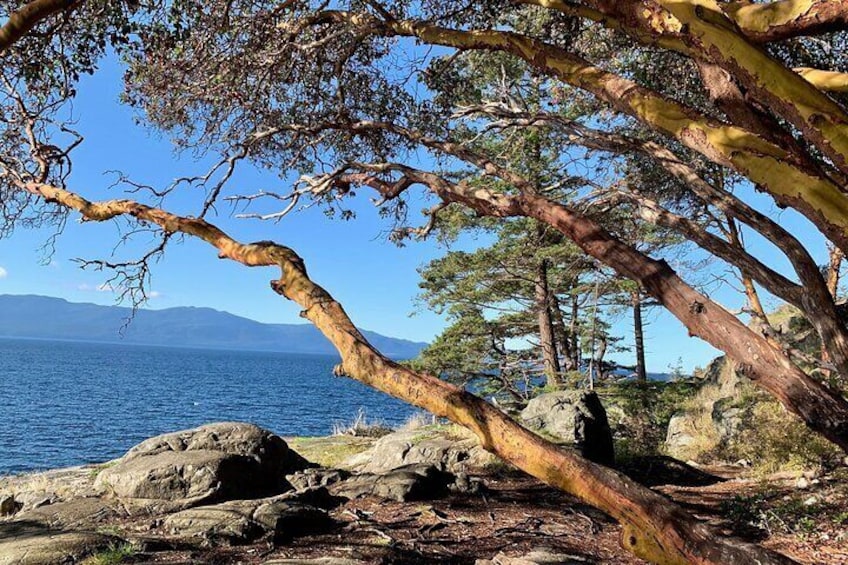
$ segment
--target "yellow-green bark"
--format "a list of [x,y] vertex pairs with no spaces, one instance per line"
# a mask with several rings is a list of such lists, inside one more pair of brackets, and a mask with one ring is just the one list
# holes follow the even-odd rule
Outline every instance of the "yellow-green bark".
[[[843,249],[848,249],[848,201],[841,187],[828,178],[808,169],[787,151],[743,128],[714,121],[690,108],[664,97],[629,80],[603,70],[567,51],[519,34],[492,30],[456,30],[410,20],[382,22],[369,15],[343,12],[324,12],[318,22],[346,23],[376,35],[412,36],[427,43],[463,49],[495,50],[509,52],[523,59],[538,69],[574,86],[591,92],[615,108],[676,139],[715,162],[733,168],[776,198],[781,205],[790,206],[802,213]],[[794,75],[800,82],[805,82],[800,76]]]

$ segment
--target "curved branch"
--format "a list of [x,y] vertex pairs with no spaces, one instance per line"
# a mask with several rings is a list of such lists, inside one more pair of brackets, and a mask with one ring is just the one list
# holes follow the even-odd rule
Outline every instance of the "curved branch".
[[384,22],[369,15],[335,11],[319,12],[301,24],[306,25],[341,23],[364,29],[375,35],[416,37],[427,43],[457,48],[502,51],[516,55],[541,71],[548,73],[574,86],[588,91],[617,109],[676,139],[714,162],[734,169],[771,194],[780,205],[793,207],[809,219],[832,241],[844,249],[848,249],[848,201],[842,187],[835,183],[825,174],[797,156],[743,128],[714,121],[692,109],[660,95],[629,80],[595,67],[585,60],[565,50],[516,33],[492,30],[463,31],[437,26],[420,21],[404,20]]
[[39,23],[49,17],[60,12],[72,9],[79,5],[84,0],[33,0],[12,13],[7,21],[0,29],[0,53],[4,52],[11,46]]
[[768,42],[803,36],[810,36],[839,31],[848,30],[848,7],[843,1],[825,0],[779,0],[766,3],[757,3],[746,1],[730,2],[721,6],[723,10],[741,29],[750,40],[757,42]]
[[462,425],[475,433],[484,447],[544,482],[573,494],[615,517],[623,524],[623,543],[628,549],[650,561],[675,564],[696,563],[716,565],[755,558],[765,565],[795,563],[790,559],[757,546],[714,534],[708,526],[697,521],[667,499],[615,471],[590,462],[548,441],[520,426],[497,408],[470,393],[430,375],[418,373],[388,359],[371,346],[347,315],[342,306],[308,277],[302,259],[290,248],[271,242],[242,244],[203,219],[183,217],[129,200],[91,202],[72,192],[48,185],[30,184],[25,187],[28,191],[78,211],[89,220],[100,221],[121,215],[155,223],[168,233],[180,232],[197,237],[217,248],[220,257],[231,259],[248,266],[275,266],[280,268],[280,278],[271,282],[273,290],[303,307],[302,315],[313,323],[334,345],[343,359],[336,373],[347,375],[368,385]]

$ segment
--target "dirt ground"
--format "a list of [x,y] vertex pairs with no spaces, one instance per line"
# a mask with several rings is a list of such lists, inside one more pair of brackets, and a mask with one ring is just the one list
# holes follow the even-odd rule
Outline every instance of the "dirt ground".
[[[539,549],[568,558],[568,562],[617,565],[644,563],[619,547],[620,527],[605,515],[560,492],[520,474],[503,470],[484,475],[485,492],[420,503],[390,502],[367,498],[350,501],[331,512],[338,525],[332,533],[300,538],[275,547],[270,542],[233,548],[199,548],[135,555],[133,563],[166,563],[257,564],[273,559],[302,559],[333,556],[379,564],[415,564],[419,563],[472,564],[479,559],[490,559],[499,553],[517,557]],[[800,483],[796,477],[773,477],[768,480],[740,479],[741,469],[707,469],[729,479],[711,484],[668,485],[655,487],[727,534],[737,535],[787,554],[802,563],[848,565],[848,469]],[[641,472],[651,474],[654,470],[642,468]]]

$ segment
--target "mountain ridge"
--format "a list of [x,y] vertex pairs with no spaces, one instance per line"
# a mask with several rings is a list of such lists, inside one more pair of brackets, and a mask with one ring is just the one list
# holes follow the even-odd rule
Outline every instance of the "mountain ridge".
[[[183,306],[157,310],[138,309],[129,324],[125,323],[131,312],[130,308],[69,301],[63,298],[29,294],[25,295],[0,294],[0,337],[12,337],[152,345],[317,354],[338,354],[327,339],[312,324],[266,324],[227,312],[206,307]],[[403,359],[415,357],[426,344],[387,336],[367,330],[361,330],[367,339],[379,350],[389,357]]]

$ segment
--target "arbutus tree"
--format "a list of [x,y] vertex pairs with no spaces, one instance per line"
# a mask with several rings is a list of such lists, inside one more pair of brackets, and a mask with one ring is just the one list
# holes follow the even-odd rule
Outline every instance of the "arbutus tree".
[[[740,111],[704,86],[701,98],[719,107],[704,113],[665,93],[590,63],[586,56],[598,54],[608,60],[619,50],[628,57],[663,46],[682,68],[688,54],[694,69],[703,62],[695,52],[661,34],[657,40],[623,25],[618,17],[603,18],[596,7],[573,15],[564,4],[539,8],[506,4],[478,9],[447,3],[420,7],[370,5],[349,11],[333,11],[292,3],[273,9],[228,7],[226,19],[213,7],[172,12],[173,26],[146,31],[129,52],[128,99],[187,146],[224,146],[268,166],[306,173],[283,213],[305,196],[332,201],[362,183],[379,189],[381,205],[402,207],[404,192],[415,183],[424,185],[443,202],[464,205],[483,215],[530,217],[557,228],[590,255],[637,282],[697,335],[730,355],[742,372],[770,392],[811,427],[843,447],[848,443],[848,404],[841,395],[804,374],[782,351],[683,281],[669,266],[633,249],[568,203],[549,198],[546,188],[486,150],[477,137],[513,125],[494,112],[505,106],[509,112],[543,110],[541,121],[553,114],[566,126],[563,139],[564,160],[580,161],[572,148],[598,144],[639,148],[706,204],[742,220],[785,250],[802,282],[794,282],[679,214],[674,214],[638,192],[629,191],[648,220],[671,226],[723,259],[743,267],[751,278],[801,305],[819,331],[835,366],[845,366],[846,332],[814,260],[786,231],[731,193],[704,179],[669,147],[744,176],[784,205],[796,207],[836,244],[841,246],[839,172],[813,143],[780,131],[780,116],[767,117],[753,99]],[[525,104],[505,85],[498,104],[486,104],[486,91],[463,75],[451,75],[451,59],[469,53],[485,61],[488,53],[496,64],[477,64],[478,72],[550,81],[568,88],[565,116],[549,100]],[[672,139],[669,146],[597,128],[605,114],[613,126],[632,123]],[[487,191],[465,178],[455,183],[450,168],[455,161],[475,168],[475,174],[498,178],[501,185]],[[393,56],[419,68],[432,94],[419,97]],[[402,163],[422,148],[430,151],[444,170],[413,169]],[[427,45],[454,48],[459,54],[436,58],[417,53],[405,37]],[[455,108],[458,90],[481,101],[476,107]],[[747,128],[744,122],[754,115],[769,128]],[[180,90],[163,77],[182,76]],[[567,114],[591,117],[591,127]],[[612,58],[610,67],[631,64]],[[825,210],[822,197],[835,204]],[[434,222],[441,205],[430,213]],[[664,18],[677,17],[661,9]],[[517,65],[521,73],[505,71]]]
[[[720,537],[659,495],[611,470],[589,463],[532,434],[480,399],[433,377],[411,371],[384,358],[366,342],[337,302],[307,276],[303,262],[292,250],[271,242],[241,244],[206,220],[237,163],[245,159],[284,170],[295,168],[306,175],[293,193],[280,197],[292,204],[304,198],[333,201],[360,185],[378,191],[380,204],[399,210],[406,190],[421,185],[441,202],[430,213],[435,222],[442,206],[457,205],[494,218],[528,217],[556,229],[593,257],[639,283],[697,334],[729,353],[751,377],[815,429],[844,448],[848,446],[848,422],[845,400],[802,372],[777,348],[681,280],[666,263],[645,256],[579,210],[549,197],[547,187],[503,165],[453,128],[435,98],[416,99],[391,56],[395,37],[414,37],[431,44],[476,51],[506,53],[538,73],[586,90],[618,114],[650,125],[718,164],[736,170],[809,217],[840,248],[844,242],[840,194],[839,131],[832,126],[839,112],[804,90],[803,109],[783,119],[803,135],[793,141],[768,128],[758,132],[692,111],[680,103],[593,65],[564,49],[577,18],[610,27],[602,31],[688,56],[712,45],[688,38],[689,26],[674,27],[672,19],[690,17],[660,10],[652,33],[628,13],[604,16],[605,5],[551,4],[554,21],[522,33],[507,30],[509,16],[525,9],[511,4],[488,5],[481,9],[445,4],[426,6],[420,15],[406,5],[356,5],[350,13],[292,4],[178,2],[154,7],[131,25],[135,5],[102,2],[54,3],[32,2],[17,12],[5,47],[4,128],[0,159],[5,225],[63,221],[72,210],[91,222],[123,217],[157,230],[163,242],[136,262],[99,264],[120,270],[126,284],[143,283],[149,260],[177,233],[200,239],[216,248],[220,256],[251,266],[278,266],[282,274],[272,288],[302,306],[305,315],[332,341],[342,356],[340,372],[473,429],[485,447],[528,472],[608,512],[624,525],[624,547],[658,563],[792,562],[762,548]],[[131,63],[127,99],[145,109],[151,121],[171,131],[185,146],[221,148],[226,154],[211,172],[188,182],[208,189],[196,217],[181,216],[125,198],[94,203],[66,188],[72,151],[82,140],[60,120],[58,110],[72,96],[79,73],[93,70],[109,39],[119,45],[129,36],[138,40],[125,54]],[[790,26],[768,11],[760,19],[735,8],[723,16],[748,23],[733,33],[752,41],[784,40],[804,29],[817,33],[844,25],[832,12],[819,11],[815,23]],[[719,52],[711,62],[725,73],[741,72],[740,84],[758,94],[756,69],[736,69]],[[406,164],[421,147],[440,157],[447,166]],[[498,186],[469,182],[454,170],[459,163],[480,175],[500,180]],[[838,88],[839,77],[804,70],[808,79]],[[182,185],[150,190],[158,198]],[[715,16],[706,3],[693,17]],[[785,183],[810,180],[796,193]],[[425,67],[435,59],[426,55],[416,61]]]

